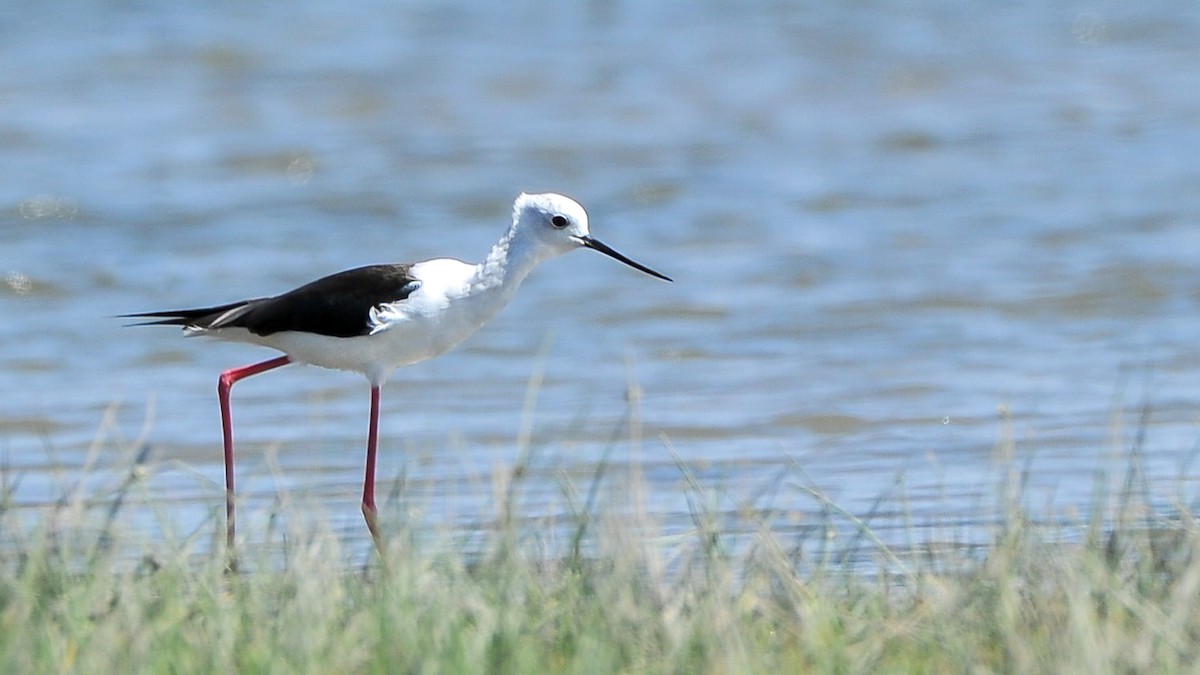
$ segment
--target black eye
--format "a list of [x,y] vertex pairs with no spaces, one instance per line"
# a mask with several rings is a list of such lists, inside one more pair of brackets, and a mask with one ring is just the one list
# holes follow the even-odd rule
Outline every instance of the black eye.
[[552,217],[550,221],[553,226],[560,229],[566,227],[569,223],[568,218],[560,214]]

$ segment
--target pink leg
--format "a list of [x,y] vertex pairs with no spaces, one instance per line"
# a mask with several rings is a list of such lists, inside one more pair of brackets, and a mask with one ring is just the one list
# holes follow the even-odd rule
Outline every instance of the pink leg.
[[366,463],[362,502],[362,510],[369,530],[378,549],[383,552],[382,541],[379,534],[377,523],[377,511],[375,501],[375,481],[380,395],[380,387],[372,385]]
[[286,365],[292,360],[285,355],[262,362],[228,370],[221,374],[218,385],[218,392],[222,422],[225,467],[227,527],[227,547],[230,552],[233,548],[235,528],[234,507],[234,460],[232,424],[230,402],[230,392],[233,384],[242,379]]

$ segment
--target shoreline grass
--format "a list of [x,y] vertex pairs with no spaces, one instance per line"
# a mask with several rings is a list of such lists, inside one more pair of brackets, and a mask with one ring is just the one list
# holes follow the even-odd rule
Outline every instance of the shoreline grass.
[[[388,558],[350,567],[340,539],[311,514],[284,520],[277,538],[243,553],[244,572],[227,573],[214,519],[204,532],[160,541],[123,527],[116,516],[141,473],[135,456],[123,486],[105,500],[66,500],[33,524],[10,500],[0,506],[0,665],[2,672],[277,673],[376,672],[541,673],[1018,672],[1187,672],[1200,654],[1200,526],[1183,507],[1165,515],[1150,508],[1133,476],[1089,515],[1080,540],[1068,542],[1021,507],[1019,477],[996,487],[1004,511],[982,553],[917,541],[922,554],[902,557],[876,538],[878,569],[867,572],[831,557],[806,559],[803,545],[759,523],[739,551],[722,546],[717,515],[704,511],[702,488],[693,484],[693,532],[664,537],[652,519],[603,511],[596,494],[603,469],[585,486],[563,485],[577,505],[566,537],[531,537],[517,495],[525,467],[518,465],[496,477],[497,518],[468,556],[452,538],[404,528],[392,533]],[[854,518],[826,503],[834,518]],[[212,535],[213,554],[200,553]]]
[[[1039,520],[1023,498],[1028,467],[1018,467],[1011,435],[1000,440],[995,505],[985,543],[937,540],[933,529],[912,529],[901,547],[871,529],[872,514],[851,514],[815,488],[798,465],[785,466],[760,495],[790,488],[813,499],[816,515],[809,527],[779,529],[770,508],[724,512],[669,441],[662,439],[684,483],[690,529],[669,531],[643,508],[647,488],[636,465],[618,478],[606,455],[580,483],[559,475],[564,508],[556,517],[528,512],[521,499],[539,450],[524,426],[515,466],[493,471],[491,509],[470,533],[433,528],[384,506],[390,546],[385,559],[350,552],[317,506],[292,495],[279,500],[238,547],[239,572],[227,570],[219,506],[202,526],[179,534],[167,507],[144,491],[149,475],[146,429],[132,442],[116,437],[117,453],[107,447],[114,420],[110,410],[79,474],[63,480],[59,501],[35,508],[15,505],[16,480],[0,471],[0,673],[169,673],[559,673],[1192,672],[1200,654],[1200,524],[1185,504],[1152,504],[1151,487],[1139,469],[1146,413],[1128,453],[1126,474],[1114,484],[1098,475],[1092,509],[1078,521]],[[611,443],[640,443],[635,401]],[[160,519],[153,531],[124,519],[134,506],[147,507]],[[125,456],[126,467],[105,466],[107,481],[90,481],[100,454]],[[405,509],[412,499],[403,476],[393,484],[387,504]],[[849,533],[839,551],[829,538],[834,532]]]

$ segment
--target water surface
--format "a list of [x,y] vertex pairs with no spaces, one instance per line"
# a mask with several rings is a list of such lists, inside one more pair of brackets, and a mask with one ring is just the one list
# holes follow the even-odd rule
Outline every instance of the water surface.
[[[472,527],[493,511],[493,471],[519,461],[525,424],[537,449],[525,495],[532,515],[562,511],[564,475],[584,484],[607,455],[615,484],[634,471],[647,482],[646,507],[678,531],[690,527],[682,462],[729,514],[748,504],[777,509],[786,522],[809,522],[823,506],[796,485],[810,483],[884,531],[904,524],[977,522],[986,515],[1009,453],[1028,474],[1030,501],[1054,515],[1087,509],[1098,470],[1120,474],[1143,418],[1142,461],[1163,503],[1192,500],[1199,394],[1200,88],[1196,86],[1200,10],[1190,4],[1066,3],[834,3],[523,3],[496,8],[456,3],[115,3],[79,0],[52,6],[17,1],[0,9],[0,369],[0,449],[20,505],[55,501],[92,454],[101,474],[147,443],[152,451],[144,489],[175,505],[170,516],[199,526],[220,508],[221,463],[214,386],[219,371],[271,355],[251,347],[185,341],[173,330],[124,328],[116,313],[210,304],[281,292],[317,276],[361,264],[442,256],[478,260],[504,228],[517,191],[565,191],[587,204],[597,236],[678,280],[669,286],[583,251],[539,268],[510,307],[452,355],[398,372],[383,395],[381,478],[409,480],[429,521]],[[280,495],[310,496],[356,537],[368,390],[356,375],[294,367],[240,384],[236,393],[241,485],[252,505],[269,508]]]

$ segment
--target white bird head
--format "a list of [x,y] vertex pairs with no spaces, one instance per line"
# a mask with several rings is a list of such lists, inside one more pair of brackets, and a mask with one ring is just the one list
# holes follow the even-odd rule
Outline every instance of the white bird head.
[[513,231],[516,236],[533,242],[543,253],[541,257],[552,257],[583,247],[593,249],[650,275],[668,281],[673,281],[669,277],[632,260],[591,236],[586,211],[578,202],[561,194],[551,193],[527,194],[522,192],[514,202]]

